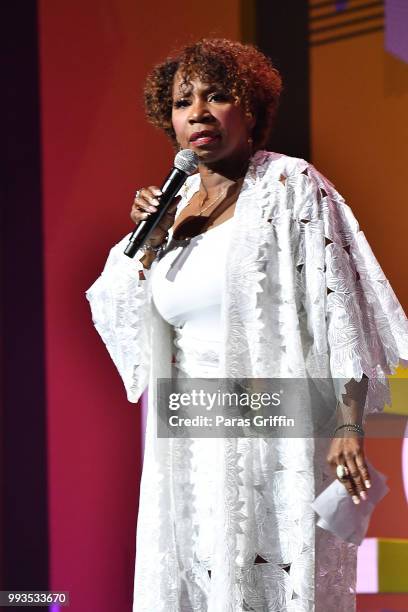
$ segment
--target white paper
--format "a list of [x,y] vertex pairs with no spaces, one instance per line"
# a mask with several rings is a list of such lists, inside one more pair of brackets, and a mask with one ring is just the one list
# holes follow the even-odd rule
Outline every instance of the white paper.
[[367,459],[367,465],[370,475],[371,487],[366,490],[367,500],[360,499],[360,504],[355,504],[343,484],[336,478],[314,501],[311,506],[319,516],[317,523],[320,527],[333,533],[340,538],[348,542],[360,545],[366,535],[371,515],[377,503],[385,496],[389,489],[386,483],[387,477],[375,469]]

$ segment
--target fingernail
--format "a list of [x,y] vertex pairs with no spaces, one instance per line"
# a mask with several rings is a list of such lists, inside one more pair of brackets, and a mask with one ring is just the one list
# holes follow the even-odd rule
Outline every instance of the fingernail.
[[155,208],[157,207],[151,206],[150,205],[148,210],[152,212],[156,212],[157,209]]
[[143,213],[142,217],[145,219],[147,219],[150,215],[150,213]]
[[363,491],[361,491],[360,494],[361,499],[366,500],[367,500],[367,494]]
[[357,505],[360,503],[360,499],[359,498],[357,495],[353,495],[352,498],[353,502]]
[[153,191],[154,194],[158,196],[161,196],[162,195],[162,191],[158,189],[157,189]]
[[364,483],[366,488],[370,488],[371,486],[371,482],[369,480],[365,480]]

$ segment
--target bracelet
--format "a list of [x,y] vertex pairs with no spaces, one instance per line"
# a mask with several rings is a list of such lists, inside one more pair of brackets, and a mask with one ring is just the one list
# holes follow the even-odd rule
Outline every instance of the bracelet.
[[337,431],[343,428],[345,428],[350,431],[354,431],[360,434],[364,437],[365,433],[363,429],[360,425],[353,423],[347,423],[345,424],[340,425],[334,430],[333,434],[333,438],[334,437]]
[[141,248],[142,251],[144,252],[148,252],[148,251],[152,252],[157,253],[163,249],[163,245],[161,244],[157,246],[153,246],[145,243]]
[[146,253],[147,252],[152,252],[156,254],[157,254],[165,248],[168,238],[168,231],[167,233],[163,240],[159,245],[155,246],[152,245],[146,242],[141,248],[142,251]]
[[153,246],[147,243],[145,243],[141,248],[142,253],[143,251],[143,255],[139,260],[142,264],[144,269],[150,269],[151,266],[156,257],[163,252],[167,244],[168,237],[168,233],[167,233],[164,240],[161,244],[157,246]]

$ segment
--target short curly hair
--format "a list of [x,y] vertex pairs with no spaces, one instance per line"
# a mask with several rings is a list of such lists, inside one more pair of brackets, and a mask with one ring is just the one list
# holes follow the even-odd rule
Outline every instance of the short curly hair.
[[252,135],[254,151],[262,148],[267,142],[274,124],[282,86],[281,76],[270,60],[254,46],[224,39],[203,39],[186,47],[153,68],[147,79],[144,91],[145,109],[148,120],[155,126],[163,129],[177,147],[176,137],[172,123],[172,92],[174,76],[179,69],[186,83],[196,76],[204,82],[215,83],[239,100],[245,112],[251,112],[256,120]]

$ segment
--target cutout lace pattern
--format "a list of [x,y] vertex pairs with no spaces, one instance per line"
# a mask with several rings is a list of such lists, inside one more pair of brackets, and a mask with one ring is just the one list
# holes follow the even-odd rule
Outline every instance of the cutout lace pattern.
[[[356,547],[317,527],[310,503],[332,478],[326,465],[327,442],[309,439],[218,439],[209,450],[192,439],[157,439],[155,395],[151,387],[138,523],[134,612],[305,612],[309,611],[348,612],[355,610]],[[313,377],[370,378],[365,413],[380,411],[389,397],[386,375],[394,372],[399,362],[408,363],[408,326],[406,317],[353,214],[335,187],[308,162],[274,153],[258,152],[252,160],[235,209],[234,242],[227,264],[228,273],[222,307],[225,324],[224,350],[219,356],[221,370],[226,377]],[[158,329],[149,291],[149,281],[138,278],[139,263],[123,263],[125,239],[113,248],[103,273],[88,292],[95,323],[123,379],[130,401],[137,401],[148,381],[155,382],[166,330],[156,342],[152,330]],[[203,544],[203,522],[214,531],[211,555]],[[187,203],[191,190],[197,189],[197,177],[190,177],[179,210]],[[207,496],[208,504],[196,505]]]

